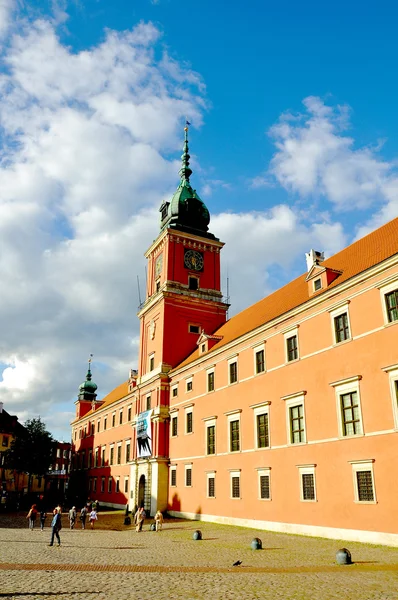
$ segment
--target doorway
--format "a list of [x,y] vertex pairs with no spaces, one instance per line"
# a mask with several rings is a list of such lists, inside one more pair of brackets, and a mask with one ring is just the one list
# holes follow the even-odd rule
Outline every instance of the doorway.
[[144,507],[145,499],[145,475],[141,475],[140,480],[139,478],[138,497],[138,507]]

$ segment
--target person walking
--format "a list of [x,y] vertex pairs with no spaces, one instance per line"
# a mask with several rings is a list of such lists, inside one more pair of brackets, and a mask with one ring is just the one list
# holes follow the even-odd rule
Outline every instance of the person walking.
[[80,522],[81,520],[82,529],[85,529],[86,520],[87,516],[87,510],[86,506],[83,506],[80,512]]
[[74,529],[76,518],[76,508],[74,505],[69,511],[69,515],[70,529]]
[[145,511],[143,507],[140,507],[135,514],[134,520],[136,527],[136,532],[141,532],[146,516],[146,515]]
[[89,520],[91,528],[92,529],[94,528],[94,524],[97,519],[98,519],[96,510],[92,510],[90,513],[89,518]]
[[37,515],[37,507],[34,503],[28,513],[27,518],[29,521],[29,527],[32,532],[33,530]]
[[156,527],[156,531],[160,531],[162,530],[163,520],[163,515],[159,509],[156,513],[154,518]]
[[44,526],[45,522],[47,516],[46,511],[42,510],[40,512],[40,517],[39,515],[40,521],[40,526],[42,532],[44,530]]
[[62,527],[61,518],[61,513],[56,509],[54,509],[52,522],[51,523],[52,532],[51,539],[49,546],[53,546],[54,544],[54,537],[56,537],[58,541],[58,546],[62,545],[61,544],[59,533]]

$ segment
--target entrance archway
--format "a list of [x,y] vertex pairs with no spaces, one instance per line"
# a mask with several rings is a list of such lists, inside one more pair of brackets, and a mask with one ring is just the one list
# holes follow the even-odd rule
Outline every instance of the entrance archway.
[[145,479],[145,475],[141,475],[140,480],[139,478],[138,495],[138,507],[144,507],[145,499],[145,485],[146,481]]

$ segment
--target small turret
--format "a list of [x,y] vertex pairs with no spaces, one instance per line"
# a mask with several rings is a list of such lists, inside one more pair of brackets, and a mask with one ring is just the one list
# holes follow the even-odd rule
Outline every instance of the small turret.
[[92,381],[91,364],[93,354],[91,354],[88,363],[88,370],[86,375],[86,379],[79,387],[79,391],[78,398],[75,403],[76,407],[76,417],[81,418],[91,410],[95,410],[97,407],[101,405],[103,401],[96,401],[97,396],[96,392],[97,388],[97,384]]

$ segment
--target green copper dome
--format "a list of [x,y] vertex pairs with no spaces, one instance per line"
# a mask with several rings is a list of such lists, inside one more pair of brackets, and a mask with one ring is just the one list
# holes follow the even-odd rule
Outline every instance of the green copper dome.
[[185,127],[185,136],[183,153],[181,158],[182,164],[179,174],[181,178],[180,183],[170,202],[165,202],[160,206],[161,218],[161,229],[166,227],[201,235],[201,236],[215,239],[214,235],[208,232],[208,226],[210,222],[210,215],[206,206],[192,187],[189,180],[192,171],[189,165],[189,161],[190,157],[188,149],[188,127]]
[[86,379],[79,387],[79,399],[95,400],[96,396],[97,385],[95,382],[91,381],[92,377],[91,370],[91,358],[89,361],[88,370],[86,375]]

